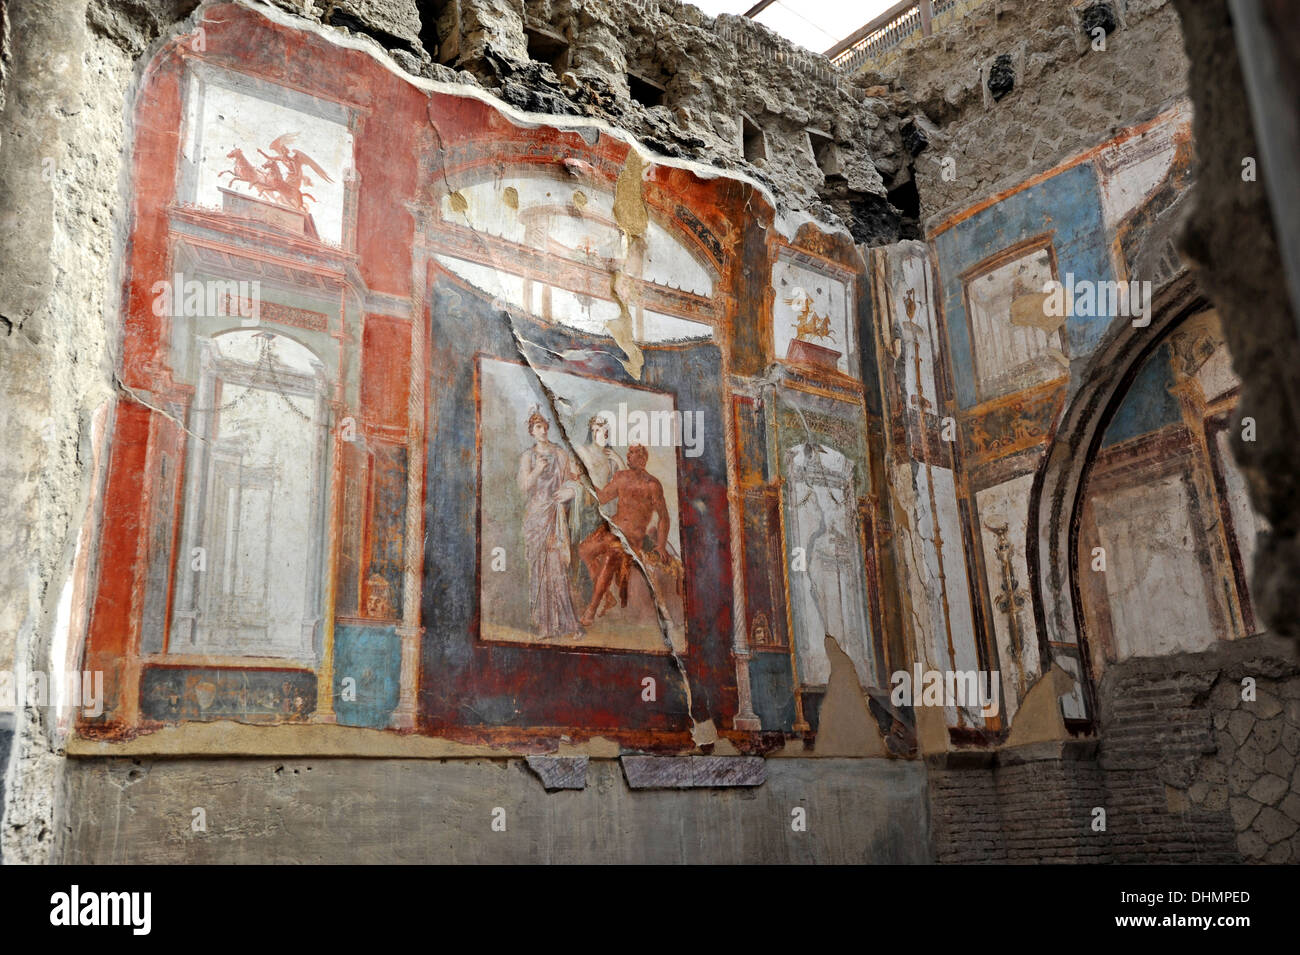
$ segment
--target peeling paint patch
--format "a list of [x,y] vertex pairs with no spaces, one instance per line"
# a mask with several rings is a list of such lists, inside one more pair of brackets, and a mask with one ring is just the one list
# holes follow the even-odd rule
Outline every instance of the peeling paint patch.
[[645,235],[649,220],[643,193],[643,177],[646,164],[635,149],[631,149],[615,184],[614,216],[619,227],[625,235],[629,245]]
[[835,639],[828,635],[824,640],[831,668],[826,695],[820,709],[818,729],[814,752],[818,756],[885,756],[886,749],[869,710],[868,703],[859,684],[854,664]]
[[1054,662],[1047,673],[1039,678],[1029,689],[1016,714],[1006,745],[1010,747],[1033,742],[1062,739],[1066,736],[1066,732],[1059,699],[1074,690],[1074,682],[1071,676]]

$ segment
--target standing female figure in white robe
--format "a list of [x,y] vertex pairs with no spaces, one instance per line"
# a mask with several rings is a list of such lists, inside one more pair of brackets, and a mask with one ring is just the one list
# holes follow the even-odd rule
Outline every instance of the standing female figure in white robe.
[[548,439],[550,423],[535,410],[528,419],[527,428],[535,443],[521,455],[518,472],[518,485],[526,500],[523,528],[525,555],[529,568],[529,601],[533,628],[538,635],[546,639],[579,634],[580,627],[573,609],[568,576],[571,553],[567,508],[575,493],[577,472],[569,453]]

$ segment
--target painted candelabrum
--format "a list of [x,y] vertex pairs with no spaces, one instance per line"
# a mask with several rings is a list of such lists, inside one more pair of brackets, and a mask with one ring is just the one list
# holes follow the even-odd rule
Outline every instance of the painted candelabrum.
[[999,612],[1006,616],[1010,643],[1014,656],[1021,699],[1026,691],[1023,663],[1023,632],[1020,614],[1026,602],[1026,594],[1020,587],[1012,562],[1014,550],[1009,537],[1009,526],[1006,521],[998,522],[988,519],[984,526],[995,535],[995,551],[999,564],[1001,582],[1000,593],[994,598],[994,603]]

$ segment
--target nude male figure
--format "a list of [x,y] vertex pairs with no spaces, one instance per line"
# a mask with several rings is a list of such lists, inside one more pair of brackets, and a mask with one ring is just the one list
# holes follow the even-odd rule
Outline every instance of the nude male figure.
[[[666,545],[671,521],[661,482],[645,469],[649,453],[643,445],[633,445],[627,451],[627,469],[616,471],[608,484],[596,491],[601,505],[617,499],[617,512],[611,519],[640,558],[644,552],[646,539],[652,519],[658,518],[654,551],[665,562],[669,560]],[[599,527],[585,538],[578,550],[594,581],[592,597],[580,620],[582,627],[590,626],[597,615],[609,608],[600,606],[612,583],[617,583],[622,605],[626,606],[628,595],[628,581],[631,559],[619,537],[603,522]]]

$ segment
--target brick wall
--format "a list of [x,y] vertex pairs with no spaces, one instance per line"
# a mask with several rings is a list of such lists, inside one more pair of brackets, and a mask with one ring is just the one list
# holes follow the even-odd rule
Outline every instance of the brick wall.
[[[1225,643],[1204,654],[1186,654],[1112,667],[1102,681],[1101,703],[1104,738],[1101,754],[1113,800],[1134,816],[1147,840],[1133,839],[1118,847],[1119,861],[1140,861],[1145,845],[1157,840],[1190,861],[1217,861],[1222,846],[1230,846],[1243,860],[1276,863],[1300,861],[1300,780],[1295,763],[1300,746],[1300,666],[1286,642],[1266,636]],[[1254,680],[1253,699],[1246,698],[1243,679]],[[1177,817],[1191,824],[1179,827],[1170,821]],[[1163,797],[1165,812],[1152,808]]]
[[[1204,863],[1252,861],[1279,863],[1300,861],[1300,778],[1295,759],[1300,747],[1300,668],[1284,642],[1266,636],[1225,643],[1205,653],[1136,660],[1110,666],[1099,687],[1100,731],[1096,739],[1040,744],[983,752],[958,751],[929,758],[929,789],[935,857],[939,862],[1009,862]],[[1242,699],[1243,678],[1255,680],[1254,699]],[[1094,808],[1105,809],[1105,831],[1094,829]]]
[[1238,862],[1227,805],[1214,801],[1195,806],[1184,797],[1197,761],[1214,751],[1215,743],[1207,694],[1218,672],[1214,666],[1194,672],[1148,672],[1169,664],[1162,660],[1115,666],[1104,681],[1100,701],[1103,731],[1099,758],[1106,785],[1110,862]]
[[1096,759],[1097,743],[1089,740],[1029,745],[976,754],[956,752],[930,758],[929,767],[932,835],[936,860],[945,863],[1101,862],[1105,860],[1104,840],[1090,828],[1092,807],[1104,804],[1103,778]]

